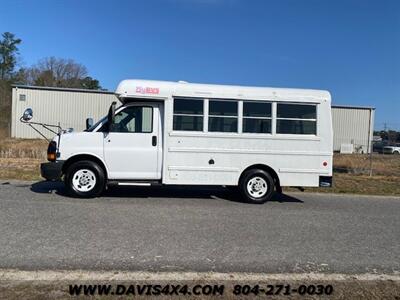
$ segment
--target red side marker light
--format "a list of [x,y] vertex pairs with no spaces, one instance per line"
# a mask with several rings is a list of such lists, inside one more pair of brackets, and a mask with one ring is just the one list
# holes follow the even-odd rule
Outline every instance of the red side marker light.
[[328,164],[325,160],[323,163],[323,166],[327,166]]

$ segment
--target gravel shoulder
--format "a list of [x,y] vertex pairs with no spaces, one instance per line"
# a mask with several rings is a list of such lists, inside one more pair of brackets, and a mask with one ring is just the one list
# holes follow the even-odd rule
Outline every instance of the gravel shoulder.
[[[319,299],[323,298],[332,299],[398,299],[400,292],[400,276],[368,274],[356,275],[334,274],[268,274],[226,273],[166,272],[160,273],[138,272],[132,272],[54,271],[34,271],[0,270],[0,299],[72,299],[69,290],[69,285],[100,284],[111,285],[114,291],[119,284],[128,287],[132,285],[188,285],[190,289],[197,285],[224,286],[223,293],[219,298],[226,299],[239,299],[245,295],[238,296],[233,293],[236,285],[245,285],[254,286],[258,285],[262,288],[272,285],[289,285],[293,290],[303,285],[315,285],[332,286],[333,293],[329,296],[301,295],[293,292],[291,296],[281,294],[267,297],[275,299]],[[198,299],[207,298],[211,296],[146,296],[134,297],[146,299],[158,298],[175,299]],[[259,299],[265,299],[266,295],[261,293],[257,296],[252,294],[248,297]],[[102,296],[96,295],[95,299],[114,299],[116,296]],[[81,297],[89,297],[81,295]]]

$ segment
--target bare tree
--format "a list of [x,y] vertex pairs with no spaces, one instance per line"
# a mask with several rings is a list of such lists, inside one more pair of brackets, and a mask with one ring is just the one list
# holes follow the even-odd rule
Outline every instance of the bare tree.
[[19,70],[16,75],[16,82],[23,84],[42,86],[75,88],[94,89],[101,89],[99,81],[89,76],[86,67],[78,63],[71,59],[65,59],[52,57],[48,57],[41,60],[36,64],[29,68]]
[[30,68],[23,70],[23,74],[21,77],[25,80],[27,84],[43,86],[61,87],[82,88],[82,80],[88,76],[87,68],[71,59],[67,59],[50,57],[41,60],[35,65]]

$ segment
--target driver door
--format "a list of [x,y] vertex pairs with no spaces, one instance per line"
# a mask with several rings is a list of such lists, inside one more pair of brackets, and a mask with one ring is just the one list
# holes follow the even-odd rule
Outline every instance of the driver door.
[[104,135],[104,154],[105,160],[108,170],[108,175],[109,179],[145,179],[152,180],[161,179],[161,168],[159,162],[161,160],[160,129],[160,112],[158,104],[137,104],[126,106],[115,114],[115,121],[109,132]]

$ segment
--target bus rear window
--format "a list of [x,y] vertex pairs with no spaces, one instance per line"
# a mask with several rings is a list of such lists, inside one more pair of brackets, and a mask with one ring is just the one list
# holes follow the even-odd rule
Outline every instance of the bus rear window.
[[276,132],[279,134],[305,134],[316,135],[317,128],[316,123],[317,123],[316,114],[316,105],[302,104],[286,104],[277,103],[277,115]]

